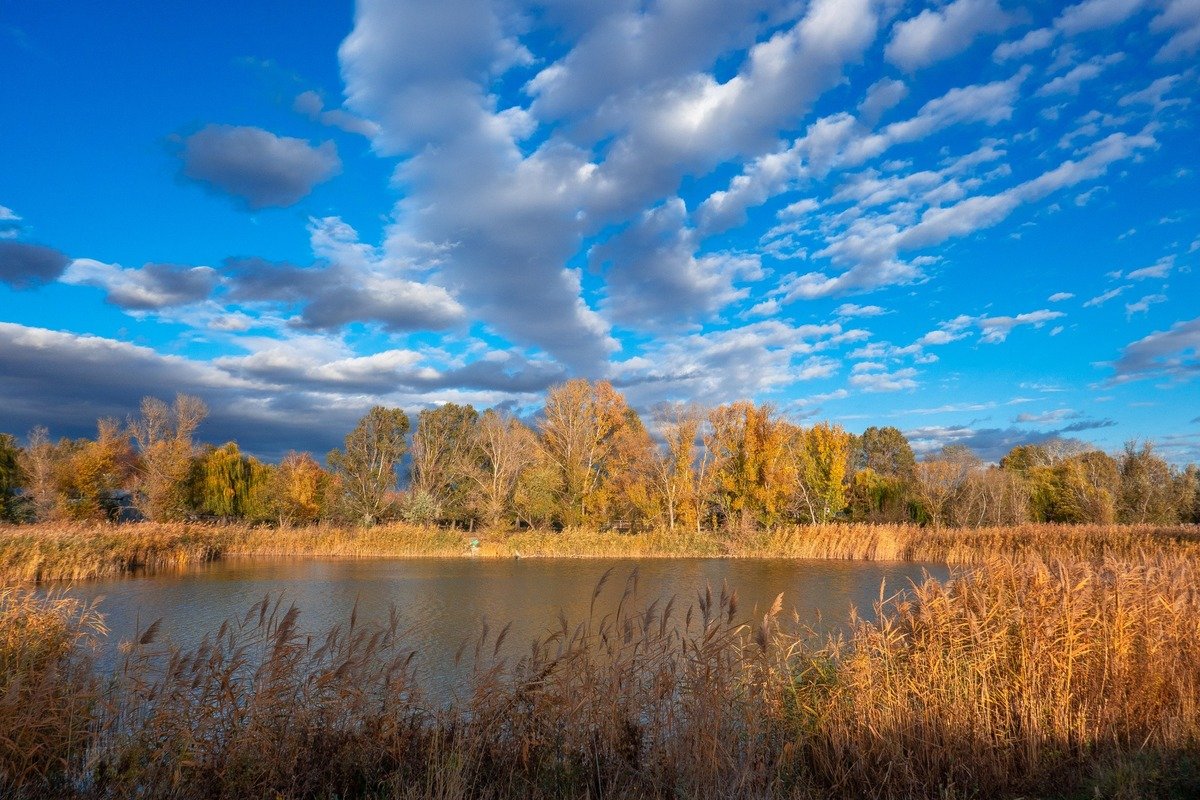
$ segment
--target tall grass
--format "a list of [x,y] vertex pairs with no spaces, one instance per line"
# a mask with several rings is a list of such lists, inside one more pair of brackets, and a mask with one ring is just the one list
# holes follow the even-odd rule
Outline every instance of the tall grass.
[[281,556],[355,558],[402,557],[713,557],[902,560],[976,565],[992,557],[1034,554],[1047,558],[1101,560],[1108,556],[1128,558],[1147,553],[1200,554],[1200,526],[1038,525],[968,529],[937,529],[914,526],[835,524],[730,534],[711,531],[654,531],[630,534],[585,529],[469,532],[398,524],[364,528],[314,527],[278,528],[237,525],[165,524],[142,523],[125,525],[72,525],[0,526],[0,583],[78,580],[184,567],[231,556]]
[[[998,558],[945,584],[930,580],[907,594],[882,601],[875,619],[857,619],[842,640],[820,639],[784,620],[779,608],[740,609],[734,591],[702,589],[695,601],[645,605],[638,601],[636,572],[615,597],[597,585],[586,618],[560,621],[519,660],[505,658],[507,629],[480,632],[463,650],[474,671],[450,707],[430,703],[417,691],[412,673],[422,654],[410,652],[396,623],[363,627],[356,618],[315,638],[302,633],[295,610],[266,598],[187,653],[163,649],[153,625],[126,648],[126,664],[101,696],[83,670],[56,672],[58,705],[86,719],[86,754],[74,738],[53,762],[0,750],[0,793],[89,798],[342,797],[452,798],[671,797],[1194,797],[1200,787],[1200,568],[1180,555],[1147,555],[1076,562],[1034,557]],[[37,628],[8,621],[28,617],[60,620],[81,660],[94,627],[86,615],[28,593],[9,595],[24,616],[4,616],[4,637],[28,648]],[[16,682],[45,672],[36,659],[13,673]]]

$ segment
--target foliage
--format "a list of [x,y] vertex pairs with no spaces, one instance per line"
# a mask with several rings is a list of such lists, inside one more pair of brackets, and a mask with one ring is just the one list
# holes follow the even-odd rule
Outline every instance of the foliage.
[[136,443],[139,457],[133,489],[136,504],[145,518],[156,521],[163,521],[183,518],[189,511],[189,482],[193,452],[192,436],[209,411],[199,398],[179,393],[171,407],[158,398],[148,397],[142,400],[139,416],[129,421],[129,434]]
[[327,457],[327,461],[341,480],[344,503],[350,515],[369,526],[392,512],[392,495],[397,483],[396,467],[406,451],[405,435],[409,428],[409,420],[404,410],[375,406],[363,417],[353,431],[346,436],[344,450],[333,450]]

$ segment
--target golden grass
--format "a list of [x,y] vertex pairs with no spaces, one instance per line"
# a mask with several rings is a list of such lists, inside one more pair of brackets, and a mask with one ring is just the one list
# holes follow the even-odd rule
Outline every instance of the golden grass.
[[978,564],[992,557],[1033,554],[1046,558],[1099,560],[1109,556],[1129,558],[1145,553],[1200,554],[1200,526],[1032,525],[970,529],[934,529],[915,526],[834,524],[741,533],[662,531],[629,534],[585,529],[469,532],[398,524],[364,528],[321,526],[297,528],[224,525],[138,523],[125,525],[49,524],[30,526],[0,526],[0,584],[80,580],[189,566],[229,556],[279,556],[353,558],[478,557],[613,557],[636,558],[702,557],[903,560],[961,565]]
[[1184,555],[1155,554],[1070,561],[1029,556],[998,558],[947,583],[932,581],[880,605],[877,621],[856,620],[843,640],[823,640],[784,624],[776,606],[747,613],[731,591],[703,589],[695,602],[640,605],[633,573],[616,603],[597,586],[591,613],[582,620],[564,620],[519,661],[505,661],[504,632],[482,632],[464,654],[475,670],[450,708],[428,703],[414,687],[413,670],[422,654],[409,652],[398,626],[363,627],[355,619],[314,639],[299,632],[295,611],[267,598],[188,653],[162,651],[152,626],[127,648],[126,664],[98,700],[94,680],[75,667],[48,672],[46,664],[84,664],[95,625],[78,607],[10,589],[0,619],[0,639],[11,652],[39,652],[48,629],[70,648],[10,663],[9,684],[54,675],[38,713],[86,733],[87,751],[55,724],[47,759],[10,748],[0,751],[0,795],[94,798],[339,797],[459,798],[670,797],[726,798],[1195,797],[1200,790],[1200,565]]

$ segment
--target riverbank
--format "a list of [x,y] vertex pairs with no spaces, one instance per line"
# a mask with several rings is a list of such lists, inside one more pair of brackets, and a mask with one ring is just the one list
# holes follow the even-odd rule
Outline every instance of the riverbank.
[[412,672],[421,661],[394,624],[376,629],[351,620],[323,636],[307,637],[296,628],[296,613],[268,598],[222,626],[195,652],[168,654],[159,647],[153,625],[126,648],[127,663],[109,680],[95,676],[90,663],[104,625],[92,609],[71,599],[12,587],[0,590],[0,794],[9,797],[119,798],[318,797],[419,798],[879,798],[1190,798],[1200,790],[1200,565],[1190,557],[1161,554],[1098,561],[1000,557],[948,584],[931,581],[880,607],[877,622],[858,620],[843,641],[821,640],[791,627],[777,606],[748,620],[732,594],[704,592],[692,607],[645,605],[622,574],[609,579],[626,590],[617,612],[562,620],[516,664],[496,658],[503,630],[484,632],[463,652],[473,676],[452,708],[430,706],[418,691]]
[[312,527],[288,528],[186,524],[75,525],[50,523],[26,526],[0,526],[0,584],[76,581],[185,567],[233,556],[277,556],[333,558],[512,557],[649,558],[796,558],[934,562],[955,565],[979,564],[990,558],[1032,555],[1051,559],[1100,561],[1107,557],[1134,558],[1142,554],[1164,554],[1195,558],[1200,554],[1200,526],[1035,525],[962,529],[840,524],[737,533],[657,531],[633,534],[577,529],[561,531],[466,531],[404,525],[384,525],[368,528]]

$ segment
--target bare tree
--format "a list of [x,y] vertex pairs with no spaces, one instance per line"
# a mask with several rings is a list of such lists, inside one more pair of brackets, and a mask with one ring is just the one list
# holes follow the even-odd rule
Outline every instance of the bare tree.
[[487,524],[494,526],[499,525],[512,508],[512,500],[522,473],[537,460],[539,445],[535,434],[515,417],[495,410],[488,410],[481,417],[475,431],[475,448],[477,459],[468,474],[475,485],[475,494],[480,515]]
[[134,503],[146,518],[157,521],[181,518],[187,511],[187,483],[193,452],[193,435],[209,411],[201,398],[180,393],[170,407],[159,398],[147,397],[142,400],[139,417],[129,419],[128,430],[136,445],[140,456],[134,486]]

